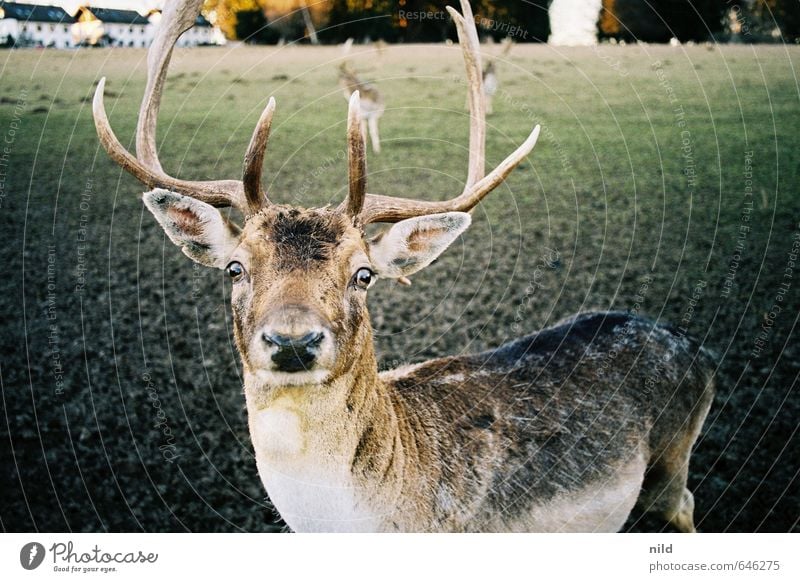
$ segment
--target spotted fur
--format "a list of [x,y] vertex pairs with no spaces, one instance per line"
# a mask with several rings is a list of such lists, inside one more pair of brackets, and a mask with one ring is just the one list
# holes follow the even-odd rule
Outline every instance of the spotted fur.
[[[387,382],[404,413],[407,431],[426,435],[430,453],[410,460],[407,469],[424,482],[415,484],[431,498],[433,511],[426,519],[426,530],[539,529],[525,520],[538,506],[580,495],[584,490],[614,481],[615,474],[641,456],[657,472],[674,449],[689,449],[712,400],[710,356],[694,342],[645,319],[617,312],[584,313],[558,325],[484,353],[433,360]],[[597,375],[597,361],[616,352],[614,364],[602,378]],[[654,386],[646,391],[647,373],[667,364],[668,372],[654,378]],[[389,435],[369,434],[376,440],[389,440]],[[366,470],[361,478],[374,478]]]

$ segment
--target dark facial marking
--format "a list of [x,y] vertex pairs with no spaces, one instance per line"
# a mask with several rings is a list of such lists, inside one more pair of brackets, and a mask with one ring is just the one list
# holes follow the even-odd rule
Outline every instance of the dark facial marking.
[[407,257],[400,256],[392,260],[391,264],[395,267],[401,269],[405,269],[410,268],[418,264],[418,261],[416,257]]
[[329,260],[336,245],[343,234],[345,226],[340,216],[331,213],[317,212],[303,212],[294,209],[286,211],[281,211],[270,225],[272,238],[276,246],[276,255],[279,260],[279,267],[286,270],[307,269],[319,263]]
[[192,251],[193,255],[197,255],[206,254],[210,249],[210,245],[197,241],[189,241],[185,243],[186,248]]
[[316,357],[316,355],[303,347],[295,346],[278,349],[271,358],[279,371],[291,373],[310,370]]

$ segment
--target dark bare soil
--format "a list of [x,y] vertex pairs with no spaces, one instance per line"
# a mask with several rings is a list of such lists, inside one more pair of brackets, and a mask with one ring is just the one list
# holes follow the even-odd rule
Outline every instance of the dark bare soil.
[[[408,288],[379,283],[369,301],[383,368],[445,354],[486,349],[585,309],[629,309],[685,328],[720,356],[717,397],[692,459],[690,486],[695,492],[697,529],[709,532],[785,532],[799,529],[798,443],[800,348],[796,326],[800,312],[800,122],[797,79],[799,48],[633,47],[552,52],[546,47],[518,47],[500,70],[504,91],[490,120],[489,159],[495,163],[523,139],[535,121],[545,126],[540,145],[519,171],[475,212],[472,229]],[[108,98],[109,115],[123,142],[129,143],[143,84],[142,51],[99,51],[68,53],[21,51],[1,54],[0,139],[12,140],[0,164],[2,256],[0,342],[0,527],[5,531],[279,531],[281,527],[260,484],[247,431],[239,362],[232,343],[227,284],[221,273],[191,264],[165,237],[139,201],[140,186],[117,169],[97,146],[86,98],[101,73],[118,96]],[[250,132],[269,93],[278,96],[278,111],[266,167],[276,198],[313,206],[341,199],[345,183],[341,152],[345,103],[335,85],[335,66],[311,68],[336,56],[336,49],[292,49],[270,62],[256,49],[178,52],[161,119],[164,167],[187,178],[236,177]],[[460,190],[465,164],[466,126],[458,53],[442,47],[390,48],[384,62],[360,61],[390,98],[382,126],[385,153],[370,160],[372,190],[432,199]],[[635,531],[661,531],[660,521],[634,516],[628,526]],[[247,86],[230,80],[247,76]]]

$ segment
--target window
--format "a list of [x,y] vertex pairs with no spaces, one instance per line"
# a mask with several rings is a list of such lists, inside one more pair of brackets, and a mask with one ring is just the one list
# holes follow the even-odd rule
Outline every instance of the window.
[[42,27],[41,25],[37,25],[36,28],[37,31],[40,32],[42,31]]
[[133,33],[133,27],[131,27],[133,26],[129,27],[128,31],[129,33]]
[[68,26],[64,25],[63,28],[63,32],[66,33],[68,32]]

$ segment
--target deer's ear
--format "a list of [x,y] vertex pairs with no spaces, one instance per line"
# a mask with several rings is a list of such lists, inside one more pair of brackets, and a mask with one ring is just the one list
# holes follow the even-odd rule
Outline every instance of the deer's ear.
[[161,189],[155,189],[144,194],[143,199],[146,206],[155,217],[171,240],[182,249],[185,254],[198,263],[211,267],[224,268],[228,263],[229,258],[239,244],[239,228],[224,217],[217,209],[206,203],[177,193]]
[[372,265],[380,277],[397,278],[412,274],[426,267],[444,251],[471,224],[471,217],[468,213],[458,212],[450,212],[408,219],[395,224],[381,236],[369,243],[369,252]]

